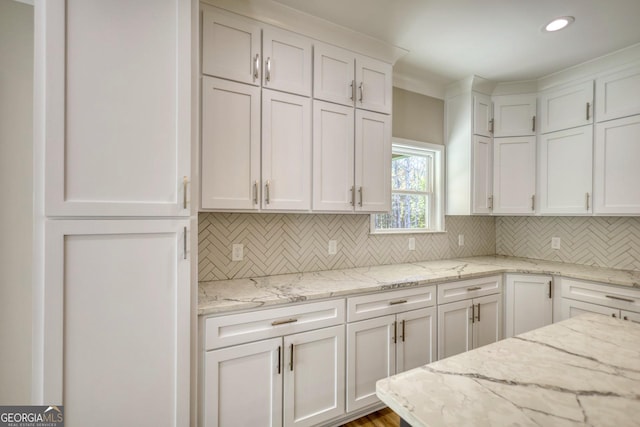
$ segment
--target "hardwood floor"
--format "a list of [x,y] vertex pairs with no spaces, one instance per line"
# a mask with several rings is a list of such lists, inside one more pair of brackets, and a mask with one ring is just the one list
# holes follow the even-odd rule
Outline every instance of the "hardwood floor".
[[376,412],[343,425],[342,427],[400,427],[400,417],[388,408],[385,408]]

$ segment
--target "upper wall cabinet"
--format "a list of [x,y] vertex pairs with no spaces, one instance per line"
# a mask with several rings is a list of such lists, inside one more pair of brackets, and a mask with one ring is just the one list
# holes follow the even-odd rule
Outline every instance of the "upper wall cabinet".
[[474,135],[489,137],[492,136],[493,130],[493,110],[490,96],[478,93],[474,93],[473,96],[474,103],[473,108],[473,131]]
[[312,56],[312,42],[309,38],[284,30],[269,26],[265,24],[206,5],[202,5],[202,70],[204,74],[253,85],[306,96],[311,96]]
[[355,210],[363,212],[389,212],[391,207],[391,116],[357,109],[355,125],[355,189],[357,193],[355,197]]
[[536,137],[514,137],[512,138],[494,138],[494,200],[493,213],[498,214],[515,214],[534,215],[536,208],[535,200],[536,180]]
[[314,98],[346,105],[387,114],[391,114],[392,90],[392,68],[390,64],[357,54],[344,49],[322,43],[316,43],[314,50]]
[[596,80],[596,95],[597,99],[596,108],[596,118],[598,122],[640,114],[640,66],[636,66],[628,69],[603,76]]
[[593,80],[581,84],[559,89],[554,89],[543,92],[540,97],[540,133],[547,133],[581,126],[593,123]]
[[536,94],[528,94],[526,95],[505,95],[493,97],[494,121],[494,137],[532,136],[536,134]]
[[45,215],[50,216],[189,216],[187,194],[190,177],[191,115],[191,5],[189,1],[165,0],[154,3],[152,9],[144,2],[86,0],[88,1],[47,1],[43,46],[37,56],[47,58],[43,68],[44,138],[46,147],[45,166]]

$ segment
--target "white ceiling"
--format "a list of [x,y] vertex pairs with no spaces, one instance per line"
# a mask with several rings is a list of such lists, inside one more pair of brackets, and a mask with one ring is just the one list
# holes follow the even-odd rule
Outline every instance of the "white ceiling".
[[[496,82],[518,81],[535,79],[640,42],[640,0],[274,0],[280,3],[406,49],[410,52],[396,63],[394,71],[410,78],[426,80],[433,84],[446,84],[474,74]],[[548,34],[540,30],[553,18],[566,15],[575,17],[575,22],[563,31]]]

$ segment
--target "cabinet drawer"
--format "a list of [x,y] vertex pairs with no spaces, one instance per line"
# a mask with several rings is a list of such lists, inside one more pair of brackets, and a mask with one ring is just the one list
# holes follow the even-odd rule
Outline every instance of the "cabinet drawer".
[[393,314],[410,310],[428,307],[435,305],[436,295],[436,286],[427,286],[379,293],[349,298],[347,300],[347,314],[348,322],[352,322],[385,315]]
[[502,276],[492,276],[488,277],[448,283],[438,285],[438,304],[442,304],[498,293],[502,292]]
[[614,308],[623,309],[636,312],[640,312],[640,291],[580,280],[565,278],[560,278],[562,297],[601,305]]
[[223,316],[206,318],[205,323],[205,349],[209,350],[252,341],[286,335],[344,323],[345,315],[344,299],[297,305],[273,309]]

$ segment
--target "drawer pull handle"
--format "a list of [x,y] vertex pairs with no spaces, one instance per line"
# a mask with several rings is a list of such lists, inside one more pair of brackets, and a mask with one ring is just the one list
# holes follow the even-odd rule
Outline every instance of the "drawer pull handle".
[[467,291],[474,291],[482,289],[480,286],[475,286],[477,287],[473,287],[467,288]]
[[280,320],[274,321],[271,323],[273,327],[274,326],[286,324],[293,323],[297,322],[299,320],[296,318],[290,318],[292,319]]
[[407,300],[405,299],[401,300],[390,301],[389,304],[390,305],[395,305],[407,303]]
[[606,298],[608,298],[621,301],[632,303],[635,303],[635,300],[632,299],[619,297],[610,295],[606,295]]

